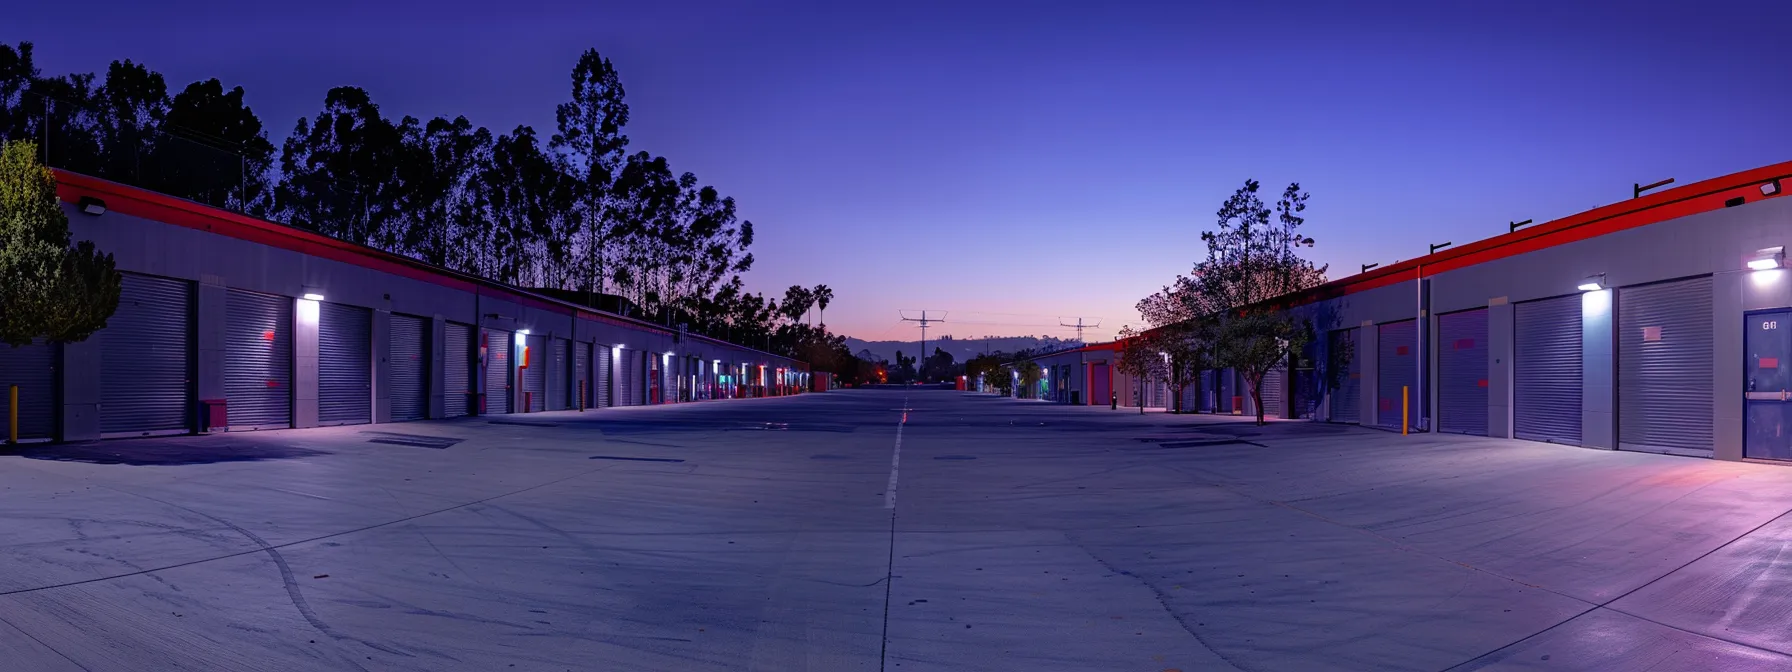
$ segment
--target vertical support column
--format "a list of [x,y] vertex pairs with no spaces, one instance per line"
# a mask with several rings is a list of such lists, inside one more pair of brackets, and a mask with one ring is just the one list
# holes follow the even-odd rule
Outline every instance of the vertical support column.
[[[1745,283],[1752,283],[1756,274],[1715,273],[1713,277],[1713,332],[1714,340],[1712,369],[1714,386],[1713,423],[1713,459],[1741,461],[1744,454],[1744,415],[1746,411],[1742,395],[1744,385],[1743,355],[1746,351],[1743,316]],[[1785,269],[1757,273],[1786,274]],[[1784,299],[1778,299],[1767,305],[1784,305]],[[1787,281],[1782,277],[1777,283],[1783,284]]]
[[304,299],[294,300],[293,357],[292,384],[293,404],[293,426],[298,429],[318,426],[319,404],[319,346],[320,304],[316,301]]
[[195,326],[196,345],[195,380],[195,391],[198,404],[193,405],[199,417],[195,425],[202,432],[208,430],[207,401],[226,400],[227,394],[225,388],[226,335],[228,318],[227,301],[228,294],[221,277],[203,273],[196,287]]
[[61,344],[57,359],[57,383],[61,390],[61,411],[56,436],[60,441],[81,441],[100,439],[99,408],[101,392],[101,350],[99,338],[90,338],[85,341]]
[[1359,400],[1359,425],[1366,427],[1378,426],[1379,422],[1378,330],[1373,320],[1364,320],[1357,331],[1357,338],[1354,355],[1360,359]]
[[1488,436],[1495,438],[1511,438],[1513,422],[1513,356],[1515,348],[1515,312],[1507,297],[1496,297],[1489,300],[1488,315]]
[[1615,295],[1611,288],[1582,293],[1582,447],[1616,450],[1618,444],[1616,422]]
[[391,314],[389,310],[375,309],[371,316],[371,339],[372,393],[373,423],[391,423],[391,373],[390,352]]
[[[439,314],[433,317],[428,327],[427,344],[426,381],[427,389],[427,406],[426,417],[433,419],[446,417],[446,403],[444,377],[448,353],[445,346],[446,320]],[[466,353],[457,353],[464,360]]]

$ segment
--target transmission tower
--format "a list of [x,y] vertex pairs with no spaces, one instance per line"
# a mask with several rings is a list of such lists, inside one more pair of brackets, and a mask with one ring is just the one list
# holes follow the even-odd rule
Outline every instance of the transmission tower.
[[1060,318],[1060,326],[1069,327],[1075,327],[1077,335],[1077,342],[1081,345],[1087,344],[1083,339],[1083,332],[1085,328],[1094,328],[1100,326],[1099,317],[1093,324],[1084,324],[1084,317],[1077,317],[1074,324],[1065,322],[1065,318]]
[[941,316],[937,318],[928,318],[928,310],[922,310],[920,318],[910,318],[906,314],[898,313],[903,321],[918,322],[921,330],[921,350],[917,357],[917,378],[921,378],[927,356],[925,352],[926,330],[930,324],[945,322],[946,311],[932,311],[939,312]]

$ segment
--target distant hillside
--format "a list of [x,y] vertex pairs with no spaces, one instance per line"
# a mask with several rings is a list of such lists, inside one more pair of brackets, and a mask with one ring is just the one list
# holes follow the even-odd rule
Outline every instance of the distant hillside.
[[[961,340],[948,337],[936,340],[930,338],[926,345],[929,355],[936,348],[949,352],[960,362],[986,352],[1011,352],[1028,348],[1036,349],[1061,347],[1073,343],[1074,339],[1062,339],[1050,336],[1040,337],[1022,336]],[[918,341],[865,341],[857,338],[846,337],[846,346],[855,356],[867,350],[878,359],[893,362],[899,349],[905,357],[914,355],[919,346]]]

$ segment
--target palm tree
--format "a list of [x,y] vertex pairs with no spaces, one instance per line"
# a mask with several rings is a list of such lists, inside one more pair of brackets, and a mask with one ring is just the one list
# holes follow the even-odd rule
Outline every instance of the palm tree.
[[833,297],[833,293],[832,289],[825,285],[819,285],[812,290],[811,295],[819,310],[821,319],[821,326],[825,331],[825,311]]

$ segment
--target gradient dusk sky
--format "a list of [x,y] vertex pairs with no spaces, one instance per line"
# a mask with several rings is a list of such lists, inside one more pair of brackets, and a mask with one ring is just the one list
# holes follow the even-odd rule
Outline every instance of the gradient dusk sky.
[[652,151],[734,197],[759,232],[749,286],[780,295],[788,284],[829,284],[837,294],[826,320],[838,332],[869,339],[914,338],[898,309],[951,310],[939,335],[1071,334],[1048,324],[1074,316],[1101,317],[1100,339],[1138,318],[1132,304],[1191,267],[1219,203],[1247,177],[1275,192],[1292,180],[1311,190],[1312,256],[1346,276],[1363,263],[1413,258],[1434,242],[1464,243],[1506,231],[1507,220],[1551,219],[1629,197],[1631,183],[1674,177],[1683,183],[1792,159],[1792,3],[1496,2],[1334,3],[918,2],[774,4],[751,2],[115,2],[16,3],[6,10],[0,41],[33,41],[44,73],[102,72],[110,60],[131,58],[167,75],[172,91],[209,76],[244,88],[276,145],[339,84],[366,87],[388,117],[462,115],[497,132],[525,123],[549,133],[577,54],[592,46],[616,62],[632,107],[631,149]]

